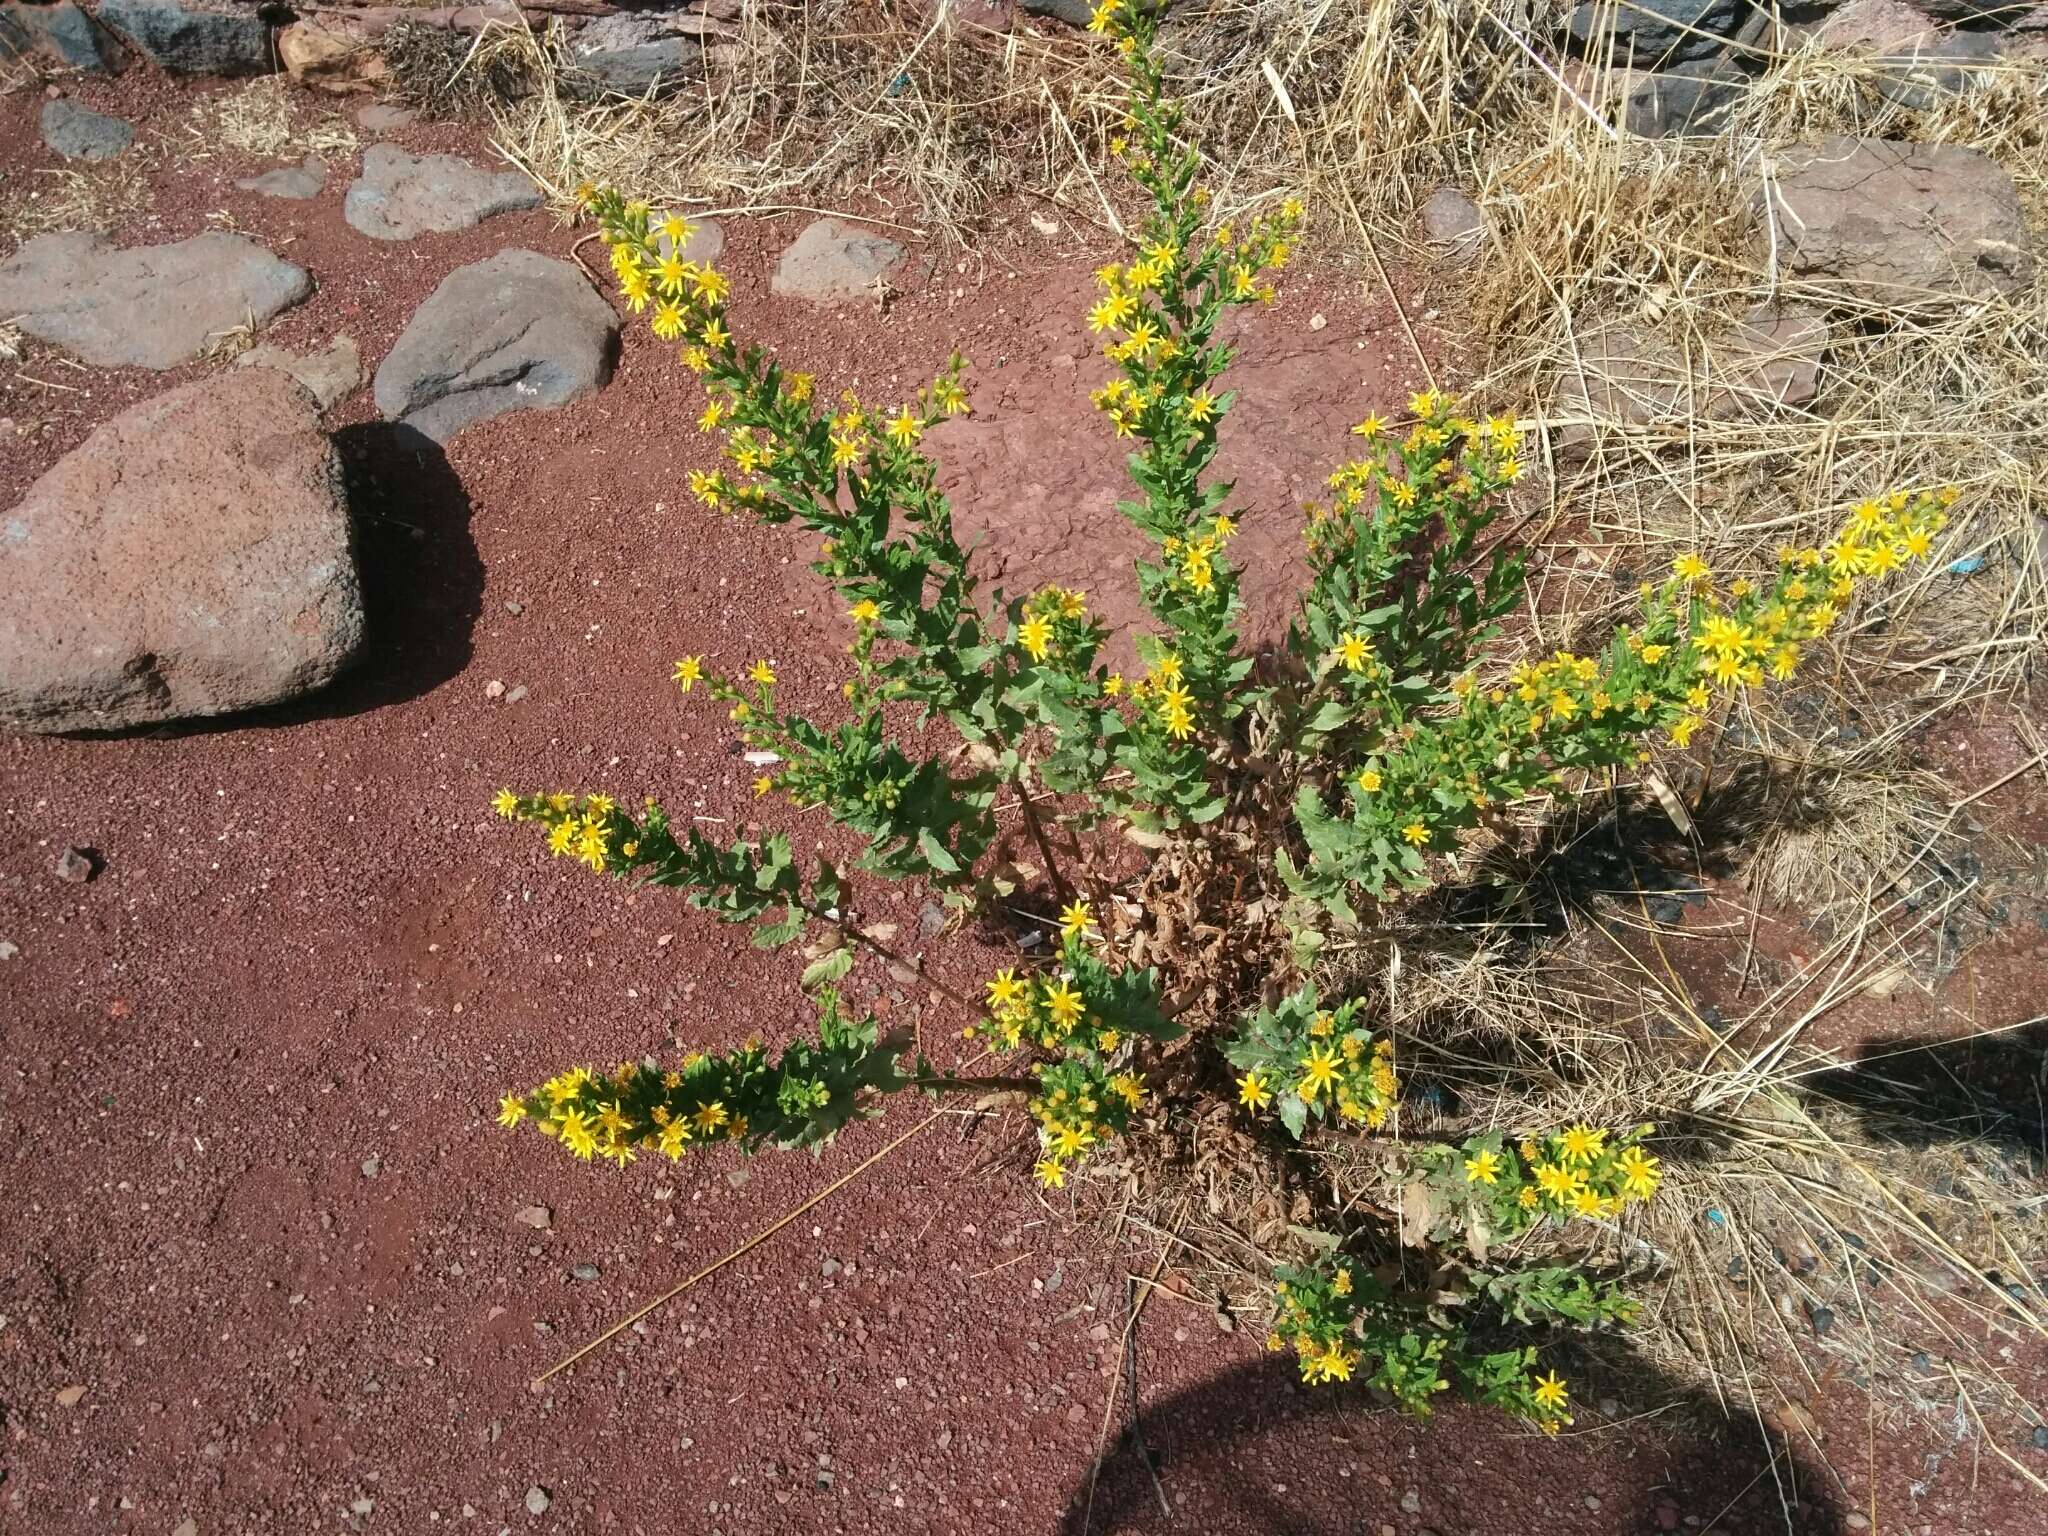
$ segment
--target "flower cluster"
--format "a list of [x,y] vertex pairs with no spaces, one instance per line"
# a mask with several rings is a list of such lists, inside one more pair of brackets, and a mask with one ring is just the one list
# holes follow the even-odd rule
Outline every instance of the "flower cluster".
[[1646,1123],[1622,1134],[1580,1123],[1544,1137],[1511,1139],[1494,1132],[1472,1136],[1459,1145],[1437,1144],[1421,1148],[1413,1158],[1422,1184],[1427,1187],[1435,1229],[1448,1240],[1470,1232],[1475,1216],[1489,1234],[1517,1235],[1540,1223],[1573,1219],[1612,1220],[1632,1201],[1648,1201],[1663,1179],[1662,1161],[1642,1145],[1655,1129]]
[[609,1074],[573,1066],[527,1094],[502,1098],[497,1123],[508,1128],[527,1122],[581,1160],[603,1159],[623,1168],[645,1151],[678,1160],[688,1151],[722,1142],[793,1147],[827,1141],[849,1118],[864,1112],[867,1095],[886,1093],[908,1082],[894,1066],[903,1042],[880,1040],[873,1019],[848,1019],[841,1014],[835,993],[821,993],[819,1038],[795,1043],[772,1063],[759,1040],[721,1054],[689,1053],[674,1070],[625,1061]]
[[1375,1042],[1370,1032],[1356,1022],[1364,1005],[1355,998],[1332,1009],[1319,1008],[1315,988],[1306,987],[1246,1019],[1237,1035],[1224,1046],[1225,1058],[1242,1073],[1237,1079],[1237,1102],[1256,1115],[1272,1112],[1298,1140],[1313,1117],[1377,1129],[1387,1121],[1397,1092],[1392,1040],[1384,1037]]
[[1160,1011],[1156,972],[1112,969],[1089,945],[1094,916],[1085,901],[1075,901],[1063,913],[1063,941],[1057,964],[1039,973],[1019,975],[1016,967],[1003,967],[986,983],[987,1019],[962,1031],[998,1051],[1031,1050],[1056,1053],[1059,1059],[1032,1065],[1039,1086],[1027,1107],[1039,1126],[1042,1154],[1035,1169],[1041,1182],[1055,1188],[1063,1184],[1068,1164],[1122,1131],[1144,1098],[1143,1077],[1127,1065],[1134,1045],[1140,1041],[1164,1042],[1183,1032]]

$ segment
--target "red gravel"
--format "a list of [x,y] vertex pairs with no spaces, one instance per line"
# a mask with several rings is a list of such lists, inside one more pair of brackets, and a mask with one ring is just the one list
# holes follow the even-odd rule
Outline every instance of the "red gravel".
[[[363,392],[336,413],[365,494],[363,548],[374,643],[357,674],[288,712],[126,739],[0,741],[0,970],[7,1075],[0,1082],[0,1529],[29,1532],[365,1530],[1076,1531],[1123,1330],[1123,1277],[1155,1252],[1113,1253],[1020,1179],[1019,1125],[952,1120],[537,1393],[527,1382],[572,1347],[796,1205],[923,1115],[908,1103],[820,1158],[707,1159],[609,1177],[487,1124],[496,1095],[566,1064],[787,1035],[804,1022],[795,966],[681,907],[574,871],[484,811],[499,785],[647,791],[732,829],[756,813],[721,719],[665,682],[673,654],[775,658],[791,703],[829,710],[842,630],[794,535],[708,515],[682,487],[704,455],[689,381],[636,329],[612,387],[567,411],[499,418],[427,462],[390,451]],[[1917,1500],[1918,1446],[1884,1445],[1873,1482],[1854,1396],[1839,1429],[1772,1462],[1753,1426],[1689,1431],[1655,1376],[1554,1442],[1460,1411],[1425,1429],[1346,1397],[1307,1398],[1248,1336],[1219,1334],[1204,1309],[1155,1298],[1136,1335],[1146,1419],[1172,1524],[1133,1454],[1110,1463],[1088,1530],[1442,1532],[1833,1531],[1876,1498],[1877,1529],[2014,1533],[2037,1528],[2003,1463],[1944,1463]],[[879,396],[927,377],[959,335],[997,423],[1046,399],[1080,419],[1097,373],[1072,330],[1046,335],[1102,249],[1034,236],[1020,216],[957,272],[946,254],[887,317],[801,313],[766,296],[766,267],[793,223],[729,226],[736,318],[794,363]],[[444,273],[512,242],[567,254],[575,236],[538,213],[397,246],[372,245],[340,220],[345,165],[309,205],[234,192],[250,164],[167,160],[135,242],[197,233],[216,210],[314,272],[320,291],[264,338],[308,350],[347,330],[372,366]],[[1297,424],[1252,424],[1246,489],[1278,509],[1303,458],[1341,448],[1334,426],[1406,388],[1405,342],[1388,309],[1332,275],[1303,281],[1246,347],[1249,365],[1318,381]],[[30,363],[77,394],[0,376],[0,409],[25,435],[0,458],[0,505],[121,406],[206,370],[90,374]],[[77,93],[175,142],[190,90],[137,75]],[[864,964],[853,983],[944,1055],[959,1020]],[[0,98],[0,197],[42,166],[31,92]],[[1074,489],[1055,470],[1038,501],[1071,524],[1057,550],[1088,569],[1113,512],[1065,509]],[[972,940],[922,939],[936,969],[963,983],[993,958]],[[104,865],[90,884],[60,883],[51,867],[75,843]],[[918,901],[873,897],[864,911],[918,935]],[[404,142],[483,151],[462,129],[432,128]],[[534,1203],[552,1212],[546,1231],[514,1220]]]

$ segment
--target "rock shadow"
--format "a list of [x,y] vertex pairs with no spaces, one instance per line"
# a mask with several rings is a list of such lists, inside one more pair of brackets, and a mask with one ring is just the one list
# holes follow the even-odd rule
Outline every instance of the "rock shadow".
[[[1657,1454],[1645,1455],[1634,1441],[1594,1432],[1545,1437],[1485,1410],[1448,1407],[1426,1423],[1411,1420],[1352,1388],[1303,1388],[1290,1361],[1277,1355],[1229,1371],[1147,1407],[1136,1428],[1111,1445],[1096,1476],[1084,1468],[1069,1492],[1060,1536],[1199,1530],[1207,1536],[1347,1536],[1384,1529],[1497,1530],[1502,1505],[1524,1509],[1524,1529],[1592,1536],[1635,1536],[1695,1510],[1722,1531],[1796,1529],[1803,1536],[1838,1536],[1848,1525],[1831,1480],[1786,1446],[1764,1442],[1754,1420],[1728,1417],[1710,1399],[1683,1389],[1636,1356],[1628,1389],[1637,1405],[1652,1402],[1645,1389],[1664,1388],[1657,1401],[1677,1409],[1662,1416]],[[1586,1393],[1608,1377],[1602,1364],[1578,1359],[1560,1340],[1555,1364]],[[1539,1518],[1532,1495],[1547,1494],[1551,1512]]]

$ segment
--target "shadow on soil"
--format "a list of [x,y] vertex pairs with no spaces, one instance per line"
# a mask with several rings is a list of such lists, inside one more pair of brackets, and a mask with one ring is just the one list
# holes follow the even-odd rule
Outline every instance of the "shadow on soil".
[[[1647,1363],[1633,1360],[1629,1388],[1638,1401],[1679,1401],[1654,1441],[1594,1432],[1547,1438],[1476,1409],[1450,1408],[1426,1425],[1365,1402],[1355,1390],[1304,1389],[1289,1361],[1274,1355],[1149,1406],[1141,1422],[1143,1450],[1129,1430],[1111,1448],[1095,1479],[1083,1473],[1069,1495],[1061,1536],[1197,1529],[1212,1536],[1347,1536],[1391,1528],[1442,1532],[1544,1530],[1583,1536],[1634,1536],[1696,1518],[1690,1529],[1838,1536],[1848,1525],[1826,1476],[1760,1439],[1754,1422],[1724,1419],[1714,1403],[1669,1388],[1660,1399],[1644,1379]],[[1596,1393],[1617,1362],[1572,1359],[1570,1348],[1556,1348],[1561,1370]],[[1500,1525],[1505,1508],[1523,1511],[1519,1519]],[[1420,1503],[1401,1504],[1412,1489]]]
[[1913,1148],[1953,1142],[1990,1142],[2010,1152],[2048,1161],[2048,1121],[2042,1113],[2042,1093],[2048,1082],[2048,1016],[2000,1034],[1947,1039],[1924,1036],[1865,1042],[1854,1064],[1804,1078],[1800,1086],[1810,1096],[1831,1100],[1853,1110],[1874,1140]]
[[363,652],[353,667],[329,689],[287,709],[266,713],[264,723],[357,714],[417,697],[458,674],[470,658],[472,630],[481,610],[485,574],[469,529],[472,511],[467,493],[441,447],[416,431],[374,420],[345,427],[332,434],[345,466],[366,609],[366,637]]

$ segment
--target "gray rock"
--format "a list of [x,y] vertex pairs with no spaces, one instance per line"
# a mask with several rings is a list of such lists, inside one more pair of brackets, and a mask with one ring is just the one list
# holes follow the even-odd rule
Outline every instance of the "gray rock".
[[586,95],[609,93],[636,97],[669,94],[700,78],[703,71],[703,47],[696,39],[678,36],[667,36],[618,48],[604,49],[578,55],[564,81],[574,94]]
[[536,1517],[546,1513],[551,1504],[551,1496],[548,1491],[538,1485],[530,1486],[526,1495],[525,1504],[529,1513]]
[[1477,254],[1484,242],[1489,226],[1485,213],[1473,199],[1456,187],[1443,185],[1434,189],[1420,210],[1419,219],[1424,238],[1433,245],[1443,248],[1456,260],[1463,261]]
[[68,846],[60,853],[53,866],[52,872],[56,879],[66,883],[79,884],[90,882],[95,872],[94,860],[85,852],[74,846]]
[[365,151],[362,175],[349,188],[344,201],[344,217],[351,226],[374,239],[407,240],[424,233],[446,233],[468,228],[493,215],[537,207],[542,199],[537,188],[519,172],[491,172],[458,157],[444,154],[414,155],[394,145],[379,142]]
[[340,461],[303,390],[279,372],[253,369],[200,379],[132,407],[101,426],[36,482],[19,505],[0,517],[0,721],[38,733],[123,728],[271,705],[325,685],[360,647],[364,618]]
[[41,134],[47,147],[66,159],[97,161],[114,158],[129,147],[133,140],[134,130],[130,124],[116,117],[94,111],[68,99],[46,100],[40,115]]
[[361,386],[363,375],[359,348],[351,336],[337,336],[321,352],[299,355],[265,343],[246,350],[236,358],[236,367],[269,367],[288,374],[311,394],[322,412],[354,393]]
[[300,166],[279,168],[251,177],[238,179],[235,184],[237,189],[285,199],[304,200],[316,197],[324,190],[327,174],[325,165],[316,158],[307,158]]
[[1834,137],[1818,144],[1788,148],[1778,154],[1771,196],[1759,191],[1757,201],[1776,229],[1778,259],[1782,272],[1860,299],[1895,305],[2017,291],[2033,278],[2036,260],[2013,180],[1994,160],[1967,147]]
[[1860,53],[1908,50],[1934,36],[1938,25],[1925,11],[1901,0],[1847,0],[1810,27],[1793,26],[1787,29],[1794,44],[1810,39],[1827,51]]
[[1943,97],[1961,94],[1986,77],[1980,72],[1998,66],[2003,53],[2000,39],[1988,33],[1959,31],[1934,35],[1879,57],[1873,85],[1881,96],[1918,112],[1934,107]]
[[75,0],[63,0],[56,4],[21,4],[11,1],[0,8],[0,59],[37,57],[63,67],[89,73],[113,73],[115,59],[103,33]]
[[1730,110],[1741,101],[1749,83],[1746,72],[1726,55],[1674,63],[1665,70],[1635,75],[1629,82],[1622,104],[1622,125],[1630,132],[1644,138],[1668,138],[1719,133]]
[[412,109],[390,103],[378,102],[364,107],[356,113],[356,123],[366,132],[381,134],[394,132],[410,126],[416,121],[417,115]]
[[[715,220],[684,215],[685,220],[692,231],[679,252],[681,260],[702,265],[715,263],[722,253],[725,242],[722,226]],[[671,245],[667,237],[658,235],[656,239],[657,250],[664,258],[670,253]]]
[[1094,10],[1091,0],[1019,0],[1018,9],[1026,14],[1054,19],[1075,27],[1084,28],[1088,25]]
[[309,275],[243,235],[211,232],[170,244],[117,249],[99,233],[65,232],[32,238],[0,266],[0,312],[26,333],[100,366],[174,367],[200,354],[217,336],[250,322],[259,327],[312,292]]
[[1740,25],[1748,9],[1743,0],[1623,0],[1592,0],[1575,8],[1568,23],[1571,36],[1591,57],[1600,57],[1602,40],[1611,41],[1615,57],[1621,62],[1666,67],[1680,61],[1702,58],[1719,52],[1726,38]]
[[164,70],[177,73],[233,76],[269,73],[278,68],[270,37],[270,25],[261,6],[242,0],[103,0],[97,13],[100,21],[121,33],[145,56]]
[[884,279],[905,258],[905,248],[894,241],[829,217],[809,223],[782,255],[770,283],[774,294],[822,305],[837,305],[873,295],[878,279]]
[[441,442],[475,422],[512,410],[555,407],[597,390],[610,376],[619,326],[614,312],[575,264],[512,248],[450,273],[424,302],[375,373],[375,400],[380,413]]

